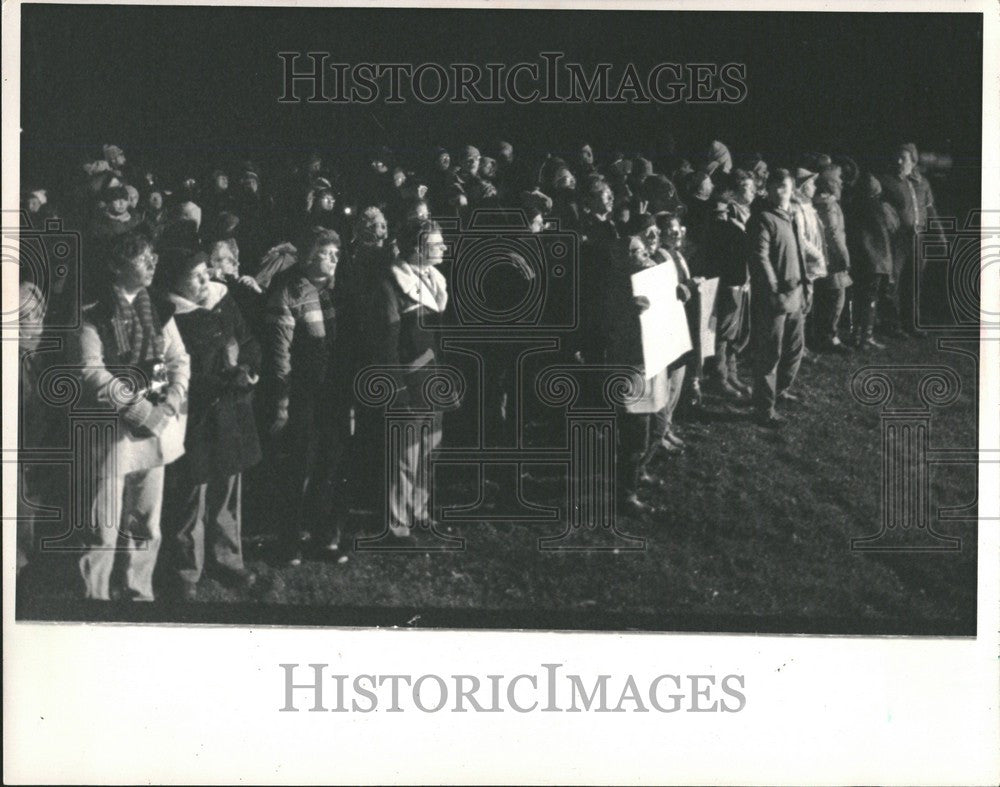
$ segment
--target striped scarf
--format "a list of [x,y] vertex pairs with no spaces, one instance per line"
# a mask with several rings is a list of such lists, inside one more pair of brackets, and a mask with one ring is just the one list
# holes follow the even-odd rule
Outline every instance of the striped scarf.
[[113,350],[118,362],[133,365],[146,361],[163,358],[164,350],[164,341],[161,324],[153,308],[149,294],[145,288],[141,288],[131,303],[117,290],[113,290],[113,311],[111,323],[114,346]]

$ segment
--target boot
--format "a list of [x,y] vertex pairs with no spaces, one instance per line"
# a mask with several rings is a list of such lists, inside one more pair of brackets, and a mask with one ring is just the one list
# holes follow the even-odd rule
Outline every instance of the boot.
[[744,396],[748,396],[752,393],[752,389],[750,385],[740,379],[738,365],[738,356],[736,352],[730,351],[728,359],[727,379],[730,385],[741,392]]

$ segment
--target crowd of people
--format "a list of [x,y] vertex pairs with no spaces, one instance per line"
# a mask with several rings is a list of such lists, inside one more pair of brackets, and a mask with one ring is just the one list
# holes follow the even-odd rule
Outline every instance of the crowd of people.
[[[162,591],[180,599],[195,600],[203,571],[240,588],[255,584],[241,554],[244,499],[255,492],[253,510],[278,537],[276,557],[287,564],[343,555],[345,528],[355,510],[375,510],[387,546],[420,548],[431,524],[428,462],[442,438],[447,411],[463,405],[428,399],[425,381],[444,360],[434,324],[451,319],[442,216],[462,220],[484,207],[519,211],[531,233],[573,232],[580,245],[579,326],[562,349],[566,361],[643,369],[642,315],[651,302],[632,293],[632,274],[661,265],[670,295],[690,308],[692,350],[653,374],[617,415],[618,508],[626,516],[650,515],[651,458],[686,450],[673,416],[680,404],[697,409],[708,394],[746,411],[764,428],[779,428],[802,361],[822,353],[879,352],[892,340],[918,335],[911,296],[920,273],[914,240],[935,214],[932,193],[913,143],[901,144],[874,173],[847,156],[809,153],[778,165],[757,154],[735,156],[717,140],[695,156],[662,162],[614,151],[598,160],[590,144],[527,162],[501,141],[484,156],[473,146],[433,152],[425,167],[410,168],[384,148],[372,154],[362,177],[347,182],[317,154],[268,180],[253,161],[165,183],[110,144],[73,174],[69,187],[29,189],[22,198],[31,227],[56,217],[83,236],[77,293],[62,285],[73,276],[53,273],[46,286],[22,276],[21,366],[22,445],[42,445],[51,422],[37,384],[53,354],[36,351],[47,329],[82,300],[82,328],[69,338],[62,361],[76,366],[84,400],[112,416],[116,435],[93,457],[95,482],[77,570],[84,598],[151,600]],[[354,381],[373,365],[393,371],[396,410],[427,414],[427,427],[406,432],[391,466],[385,467],[383,411],[360,398]],[[60,485],[24,466],[21,499],[37,506],[51,500]],[[501,375],[484,393],[488,418],[506,419],[510,381]],[[24,512],[18,531],[19,568],[36,555],[30,512]],[[702,347],[696,310],[715,310],[715,347]],[[697,297],[708,279],[719,279],[714,304]],[[515,258],[514,276],[538,275]]]

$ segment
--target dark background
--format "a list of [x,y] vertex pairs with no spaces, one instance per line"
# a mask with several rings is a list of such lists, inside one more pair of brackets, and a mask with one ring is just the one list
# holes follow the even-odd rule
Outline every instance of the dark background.
[[[174,176],[182,161],[198,171],[251,156],[267,167],[319,147],[348,170],[372,143],[388,143],[412,165],[425,165],[433,145],[510,139],[521,156],[561,148],[584,136],[597,146],[658,155],[701,151],[714,137],[725,141],[735,153],[757,150],[779,164],[806,150],[848,151],[873,166],[888,144],[906,138],[924,149],[952,154],[959,190],[977,201],[981,151],[982,17],[974,14],[753,13],[489,10],[202,8],[25,5],[22,10],[22,168],[26,182],[50,181],[69,167],[98,156],[101,142],[120,143],[130,156]],[[746,63],[749,97],[740,105],[461,105],[339,105],[280,104],[283,67],[277,51],[330,51],[332,62],[540,62],[539,51],[562,51],[572,63],[615,62],[615,84],[625,63],[634,62],[642,76],[656,63]]]

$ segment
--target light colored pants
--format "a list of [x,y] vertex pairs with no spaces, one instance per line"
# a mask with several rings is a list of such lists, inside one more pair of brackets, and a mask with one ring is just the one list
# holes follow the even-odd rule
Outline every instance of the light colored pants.
[[206,541],[214,564],[239,571],[244,568],[241,544],[241,473],[212,479],[206,483],[184,485],[168,481],[168,495],[165,531],[171,551],[171,567],[183,581],[198,583],[205,565]]
[[679,364],[674,368],[668,367],[668,375],[669,391],[666,405],[662,411],[662,417],[665,422],[665,429],[662,430],[661,434],[671,430],[673,425],[673,415],[680,400],[687,368],[685,364]]
[[110,598],[111,577],[117,555],[122,556],[125,597],[137,600],[153,600],[152,579],[161,540],[160,525],[164,475],[165,469],[161,466],[118,476],[110,476],[97,479],[97,489],[93,503],[89,529],[90,543],[79,563],[86,598],[105,600]]
[[393,421],[387,424],[387,433],[389,494],[388,507],[390,529],[395,534],[401,536],[409,535],[411,528],[415,526],[427,527],[430,519],[431,452],[440,445],[442,437],[442,413],[433,413],[424,418],[417,415],[407,422]]

